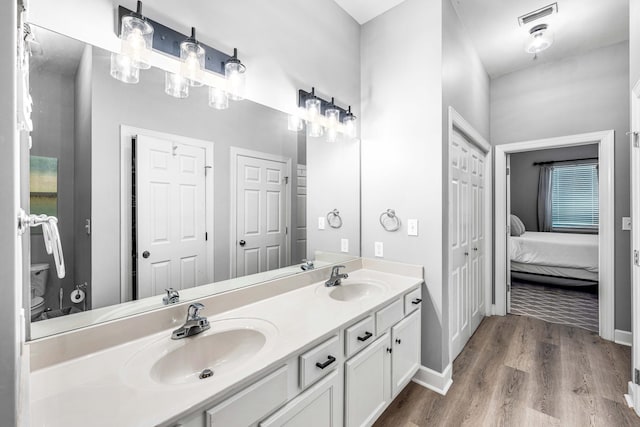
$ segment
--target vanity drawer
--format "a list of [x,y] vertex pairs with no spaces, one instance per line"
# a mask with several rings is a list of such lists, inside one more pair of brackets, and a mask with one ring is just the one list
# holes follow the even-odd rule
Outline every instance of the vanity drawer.
[[406,316],[415,310],[421,307],[421,288],[415,289],[417,290],[412,291],[404,296],[404,306],[405,316]]
[[254,425],[286,402],[288,397],[287,376],[288,370],[286,365],[281,368],[206,411],[207,427],[240,425],[245,426]]
[[328,340],[308,351],[300,356],[300,387],[303,389],[310,385],[337,367],[340,362],[340,349],[338,336],[336,335]]
[[398,299],[384,308],[376,312],[376,331],[377,335],[382,335],[385,331],[398,322],[404,317],[404,310],[403,303],[402,299]]
[[349,327],[345,331],[345,356],[348,358],[355,353],[375,340],[375,326],[373,316],[367,316],[366,318]]

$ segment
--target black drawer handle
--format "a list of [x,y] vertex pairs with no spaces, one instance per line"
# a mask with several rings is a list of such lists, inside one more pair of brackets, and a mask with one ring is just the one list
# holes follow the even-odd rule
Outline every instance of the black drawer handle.
[[359,341],[363,342],[371,338],[372,337],[372,333],[368,332],[364,332],[366,333],[362,336],[358,336],[357,339]]
[[327,362],[322,363],[318,362],[317,364],[316,362],[316,367],[321,368],[319,369],[324,369],[328,366],[336,361],[336,358],[330,355],[329,354]]
[[416,305],[422,302],[422,299],[421,298],[417,298],[413,300],[412,303],[412,304]]
[[398,344],[401,344],[401,339],[397,338],[396,340],[395,338],[395,342]]

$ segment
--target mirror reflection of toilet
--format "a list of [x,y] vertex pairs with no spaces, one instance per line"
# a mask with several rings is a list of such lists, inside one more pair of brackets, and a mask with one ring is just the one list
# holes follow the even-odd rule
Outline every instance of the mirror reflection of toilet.
[[38,264],[32,264],[30,268],[31,284],[31,301],[30,305],[31,309],[31,320],[33,321],[39,319],[45,308],[45,302],[44,297],[46,290],[49,272],[49,264],[45,263],[40,263]]

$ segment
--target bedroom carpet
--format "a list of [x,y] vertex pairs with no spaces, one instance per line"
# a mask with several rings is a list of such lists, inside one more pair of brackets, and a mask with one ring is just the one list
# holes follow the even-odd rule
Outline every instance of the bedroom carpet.
[[511,314],[534,317],[548,322],[583,328],[597,333],[599,329],[598,320],[599,309],[597,292],[590,292],[576,288],[564,288],[520,282],[513,282],[511,296]]

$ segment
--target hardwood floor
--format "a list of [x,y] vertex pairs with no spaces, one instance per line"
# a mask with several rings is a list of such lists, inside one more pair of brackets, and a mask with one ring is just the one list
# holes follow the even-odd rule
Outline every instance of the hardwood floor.
[[630,348],[600,339],[598,335],[580,328],[549,323],[530,317],[509,315],[505,317],[494,316],[484,320],[453,365],[453,384],[445,397],[412,383],[406,387],[377,421],[375,426],[412,427],[435,426],[640,426],[640,419],[625,403],[623,395],[626,391],[631,369]]

